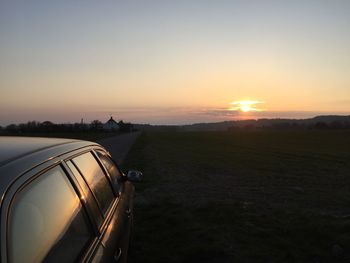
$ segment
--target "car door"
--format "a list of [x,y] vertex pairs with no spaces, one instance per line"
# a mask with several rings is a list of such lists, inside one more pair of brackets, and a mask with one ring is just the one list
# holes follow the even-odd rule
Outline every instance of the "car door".
[[111,260],[121,262],[125,262],[127,253],[128,244],[129,226],[130,217],[129,212],[129,206],[130,198],[125,198],[124,183],[120,181],[112,179],[113,177],[101,161],[94,152],[90,151],[77,156],[67,161],[67,164],[85,191],[91,192],[99,209],[98,213],[103,219],[97,227],[99,230],[99,242],[95,253],[89,260],[93,262],[111,262]]
[[[127,254],[129,246],[131,236],[131,232],[133,221],[133,208],[134,188],[133,184],[127,181],[125,175],[124,177],[122,173],[117,165],[111,157],[106,151],[100,149],[96,149],[95,152],[97,156],[114,186],[118,189],[119,201],[118,206],[116,210],[113,215],[111,225],[115,225],[118,221],[122,221],[121,229],[115,228],[111,228],[111,232],[115,232],[116,233],[109,236],[117,235],[118,231],[122,232],[121,244],[118,248],[115,255],[115,259],[119,258],[119,262],[126,262],[127,258]],[[113,242],[105,240],[112,246]]]
[[56,165],[44,171],[37,174],[15,189],[15,194],[11,198],[7,217],[6,244],[7,262],[74,262],[81,261],[85,255],[91,248],[96,240],[96,236],[87,212],[78,195],[74,186],[61,165]]

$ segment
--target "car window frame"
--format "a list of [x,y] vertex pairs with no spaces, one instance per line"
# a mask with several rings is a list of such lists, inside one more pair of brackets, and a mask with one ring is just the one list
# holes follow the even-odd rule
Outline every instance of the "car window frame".
[[[67,160],[62,161],[62,165],[66,168],[67,171],[74,180],[76,184],[80,189],[81,194],[86,206],[90,211],[89,215],[94,224],[95,228],[96,235],[100,235],[100,227],[103,223],[104,219],[101,212],[96,199],[88,185],[78,169],[76,168],[77,172],[79,173],[78,176],[80,176],[82,181],[84,181],[85,184],[88,189],[90,197],[85,195],[83,187],[85,187],[80,184],[79,180],[69,166],[67,162],[71,162],[74,167],[76,167],[74,163],[69,159],[65,159]],[[99,217],[101,221],[100,223],[99,221]]]
[[113,191],[117,192],[115,193],[119,198],[119,196],[121,193],[121,189],[123,186],[123,181],[121,180],[117,180],[118,182],[118,189],[115,189],[113,186],[113,181],[107,169],[104,165],[103,162],[98,154],[98,152],[100,152],[108,156],[109,158],[113,163],[114,164],[121,175],[122,178],[124,175],[122,171],[118,165],[112,157],[108,151],[100,149],[95,149],[93,150],[95,157],[96,158],[97,158],[103,168],[105,172],[105,173],[109,179],[109,180],[112,185]]
[[[95,154],[92,149],[85,151],[75,155],[65,160],[65,162],[68,167],[67,162],[70,160],[78,171],[80,175],[83,179],[94,199],[99,209],[101,215],[103,219],[103,222],[107,217],[107,216],[110,212],[111,208],[112,208],[115,201],[115,200],[119,198],[119,194],[118,197],[114,192],[113,188],[112,183],[109,177],[106,173],[104,168],[100,160],[98,160]],[[98,202],[98,200],[95,194],[92,190],[83,173],[76,163],[74,162],[74,158],[78,157],[87,153],[91,153],[93,157],[103,172],[103,173],[107,180],[112,192],[114,198],[112,200],[108,208],[104,214]]]

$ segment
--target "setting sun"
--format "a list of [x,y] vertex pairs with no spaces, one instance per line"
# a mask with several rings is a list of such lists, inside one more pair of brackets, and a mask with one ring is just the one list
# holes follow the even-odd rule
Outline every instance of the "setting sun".
[[261,111],[262,111],[262,109],[258,109],[257,106],[257,104],[261,104],[265,102],[259,101],[243,100],[241,101],[236,101],[231,103],[231,105],[232,105],[230,109],[233,110],[237,110],[242,112]]

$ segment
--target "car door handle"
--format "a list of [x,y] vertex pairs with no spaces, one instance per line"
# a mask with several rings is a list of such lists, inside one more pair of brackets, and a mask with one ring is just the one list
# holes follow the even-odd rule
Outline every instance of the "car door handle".
[[118,248],[114,255],[114,259],[116,263],[117,262],[121,259],[122,252],[122,249],[120,248]]

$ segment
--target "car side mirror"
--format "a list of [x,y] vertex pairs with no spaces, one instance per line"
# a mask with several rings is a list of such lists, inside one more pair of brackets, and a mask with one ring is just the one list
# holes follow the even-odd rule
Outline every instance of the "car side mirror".
[[137,182],[141,181],[143,176],[142,172],[135,170],[131,170],[127,172],[127,180],[131,181],[132,182]]

